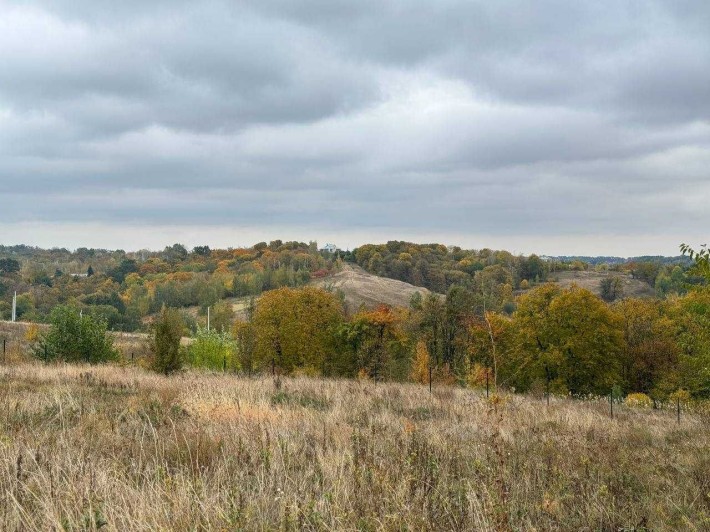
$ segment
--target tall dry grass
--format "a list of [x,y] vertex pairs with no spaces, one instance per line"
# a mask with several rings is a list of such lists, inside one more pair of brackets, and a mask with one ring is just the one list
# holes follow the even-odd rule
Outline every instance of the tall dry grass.
[[520,396],[500,397],[494,404],[470,389],[438,388],[431,396],[425,386],[310,379],[283,379],[279,390],[271,380],[193,373],[167,378],[134,368],[26,364],[0,368],[0,529],[5,530],[449,530],[707,530],[710,526],[710,428],[699,414],[685,415],[678,426],[673,413],[617,407],[615,420],[608,419],[608,404],[555,399],[548,408],[543,401]]

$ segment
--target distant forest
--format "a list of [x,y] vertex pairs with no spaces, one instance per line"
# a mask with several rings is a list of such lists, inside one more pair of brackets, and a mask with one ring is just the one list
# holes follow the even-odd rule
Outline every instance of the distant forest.
[[482,286],[487,286],[500,298],[505,298],[513,291],[547,280],[551,273],[570,270],[577,271],[592,270],[627,274],[646,283],[657,291],[659,297],[686,292],[687,286],[701,283],[703,278],[688,274],[693,262],[687,257],[642,257],[627,259],[615,257],[549,257],[513,255],[509,252],[486,249],[478,250],[465,250],[455,246],[449,247],[438,244],[421,245],[397,241],[391,241],[386,244],[361,246],[352,252],[354,261],[370,273],[400,280],[444,294],[453,286],[460,286],[480,292]]
[[691,262],[687,257],[645,257],[623,260],[613,257],[548,257],[513,255],[509,252],[486,249],[470,250],[436,244],[415,244],[398,241],[377,245],[364,245],[349,252],[328,252],[319,250],[316,243],[263,241],[249,248],[220,249],[198,246],[190,250],[178,243],[159,251],[132,251],[78,248],[75,252],[63,248],[45,249],[22,245],[0,247],[0,319],[10,319],[12,294],[18,292],[17,319],[45,322],[55,305],[71,303],[106,320],[111,329],[131,331],[144,329],[145,318],[159,311],[163,305],[176,308],[199,307],[199,313],[227,298],[253,297],[275,288],[305,286],[312,278],[323,278],[340,268],[343,262],[355,263],[370,273],[403,281],[444,295],[453,289],[472,292],[476,313],[481,314],[484,308],[510,313],[515,309],[515,293],[548,280],[557,271],[594,269],[629,274],[653,287],[661,298],[674,294],[682,294],[702,280],[689,274]]

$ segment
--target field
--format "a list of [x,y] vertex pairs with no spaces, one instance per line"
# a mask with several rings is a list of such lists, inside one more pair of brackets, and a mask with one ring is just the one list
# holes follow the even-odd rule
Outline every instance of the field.
[[657,297],[654,289],[645,282],[632,278],[630,274],[615,272],[608,273],[591,271],[565,271],[550,273],[550,279],[555,281],[561,286],[566,288],[574,284],[582,288],[589,290],[597,295],[601,294],[600,284],[603,279],[609,277],[617,277],[621,279],[624,292],[623,297],[646,298],[650,298]]
[[169,379],[134,367],[21,364],[0,367],[0,530],[426,530],[707,530],[710,526],[710,429],[708,414],[683,412],[679,425],[674,412],[616,406],[616,416],[610,419],[608,402],[553,398],[549,406],[540,398],[505,395],[489,401],[481,391],[435,387],[431,395],[425,386],[311,379],[249,379],[227,374],[186,373]]

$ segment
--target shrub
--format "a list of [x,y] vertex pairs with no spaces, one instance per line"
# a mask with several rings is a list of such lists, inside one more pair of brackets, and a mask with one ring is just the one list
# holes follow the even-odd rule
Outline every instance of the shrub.
[[652,402],[651,398],[647,395],[643,393],[632,393],[626,396],[625,403],[626,405],[632,407],[649,408],[652,406]]
[[679,401],[682,404],[686,404],[691,400],[691,395],[689,391],[685,389],[679,389],[671,394],[670,393],[669,399],[673,402]]
[[25,332],[25,340],[29,343],[35,343],[39,338],[39,331],[40,333],[39,326],[35,323],[31,323],[28,327]]
[[180,343],[184,329],[184,323],[178,310],[171,308],[163,307],[159,318],[154,327],[151,342],[151,349],[154,356],[153,365],[153,369],[158,372],[168,375],[181,369],[183,364],[183,354],[180,347]]
[[118,359],[118,352],[113,346],[113,338],[107,334],[107,326],[105,321],[92,316],[82,316],[77,308],[69,306],[57,306],[50,315],[50,329],[37,345],[35,349],[35,357],[72,362],[82,362],[95,363]]
[[221,332],[230,331],[235,319],[235,314],[231,303],[223,300],[214,305],[211,314],[211,328],[217,331]]
[[191,365],[198,367],[216,370],[222,369],[226,366],[234,370],[239,369],[239,365],[235,355],[236,349],[236,342],[229,333],[219,332],[213,329],[207,330],[208,329],[198,327],[197,334],[193,342],[187,350],[188,360]]

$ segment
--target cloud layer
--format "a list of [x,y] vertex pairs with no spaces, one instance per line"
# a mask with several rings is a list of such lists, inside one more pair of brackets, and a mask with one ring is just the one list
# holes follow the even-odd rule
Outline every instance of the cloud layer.
[[56,245],[126,245],[122,234],[137,227],[154,228],[154,237],[141,236],[140,244],[161,247],[167,239],[213,239],[215,244],[246,243],[245,238],[301,232],[293,238],[339,239],[342,245],[404,237],[420,240],[430,237],[469,246],[515,247],[521,251],[611,253],[673,253],[679,241],[707,238],[710,213],[710,5],[705,1],[629,2],[533,2],[285,0],[177,2],[38,1],[0,2],[0,195],[3,199],[1,240],[43,243],[57,237]]

